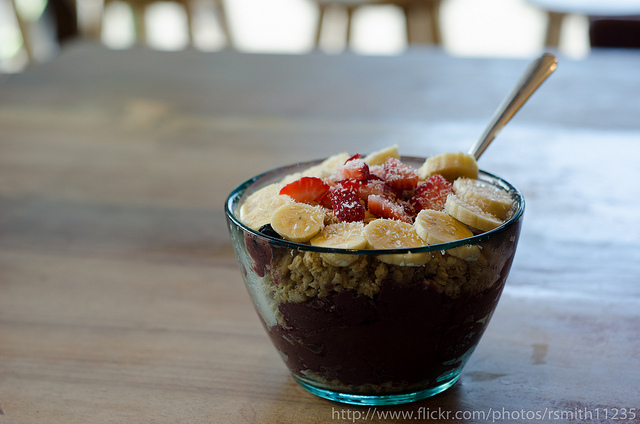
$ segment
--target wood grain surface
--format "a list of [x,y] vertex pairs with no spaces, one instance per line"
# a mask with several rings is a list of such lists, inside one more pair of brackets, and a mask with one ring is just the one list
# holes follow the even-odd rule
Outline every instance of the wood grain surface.
[[244,287],[231,248],[223,211],[225,196],[242,181],[276,166],[323,157],[342,150],[364,153],[397,142],[403,154],[424,156],[449,150],[467,150],[528,64],[527,60],[451,58],[437,50],[416,50],[395,58],[316,54],[295,56],[195,52],[112,51],[90,44],[75,44],[57,59],[0,83],[0,424],[47,423],[316,423],[339,422],[640,422],[640,192],[638,188],[640,152],[640,54],[630,51],[595,52],[582,62],[561,57],[558,69],[499,136],[480,161],[480,167],[508,179],[525,194],[527,205],[519,249],[502,299],[487,332],[456,385],[439,396],[407,406],[370,408],[341,405],[313,397],[294,383],[263,330]]

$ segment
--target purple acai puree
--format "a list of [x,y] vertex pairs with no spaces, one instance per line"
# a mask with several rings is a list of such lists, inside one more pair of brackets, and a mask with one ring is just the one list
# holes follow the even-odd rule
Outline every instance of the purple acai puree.
[[[385,280],[378,295],[373,299],[349,290],[300,303],[283,303],[278,306],[286,324],[267,328],[273,343],[284,355],[287,364],[294,374],[304,378],[309,371],[330,381],[336,379],[344,386],[378,385],[385,383],[400,387],[418,384],[436,385],[436,379],[462,367],[464,363],[479,341],[504,287],[505,277],[501,277],[493,286],[481,293],[453,298],[437,292],[430,280],[409,284]],[[511,263],[510,259],[500,275],[506,276]]]
[[271,263],[273,257],[272,248],[266,239],[253,235],[245,231],[244,235],[245,245],[248,252],[252,259],[252,268],[259,277],[264,277],[266,271]]

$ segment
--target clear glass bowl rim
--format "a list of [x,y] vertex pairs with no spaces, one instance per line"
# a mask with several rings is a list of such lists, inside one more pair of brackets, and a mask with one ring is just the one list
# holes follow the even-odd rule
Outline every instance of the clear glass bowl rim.
[[[479,178],[489,182],[496,182],[513,195],[517,204],[517,208],[511,217],[500,226],[494,229],[468,238],[446,243],[436,244],[411,248],[387,249],[351,249],[322,247],[293,242],[269,236],[252,229],[242,223],[236,215],[234,210],[235,202],[241,198],[249,187],[259,180],[271,174],[279,173],[287,169],[295,169],[304,166],[310,167],[321,163],[324,159],[314,160],[287,165],[270,170],[257,175],[247,180],[232,190],[225,202],[225,212],[229,220],[246,232],[267,240],[272,244],[285,248],[324,253],[367,255],[421,253],[437,251],[443,251],[457,247],[477,244],[488,240],[507,230],[511,226],[515,224],[524,215],[525,201],[521,192],[507,181],[495,175],[482,170],[479,171]],[[402,161],[424,161],[424,158],[409,156],[401,156]]]

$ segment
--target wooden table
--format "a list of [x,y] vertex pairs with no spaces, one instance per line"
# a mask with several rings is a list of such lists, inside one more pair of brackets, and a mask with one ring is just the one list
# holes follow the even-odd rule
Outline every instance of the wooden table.
[[[446,422],[567,422],[640,422],[640,192],[638,188],[640,148],[640,54],[598,51],[582,62],[560,58],[559,69],[528,102],[481,159],[481,167],[506,178],[522,190],[528,202],[519,250],[498,310],[458,384],[439,396],[412,405],[390,408],[348,407],[309,395],[293,382],[262,328],[246,292],[232,253],[223,211],[224,198],[233,187],[253,175],[278,165],[325,156],[345,149],[364,153],[397,142],[406,155],[429,155],[448,150],[466,150],[478,136],[494,110],[527,66],[527,61],[450,58],[436,50],[414,51],[398,57],[245,55],[233,53],[110,51],[98,46],[79,44],[68,47],[56,61],[10,78],[0,85],[0,424],[45,423],[277,423],[366,422],[418,422],[418,416]],[[395,421],[387,413],[415,414]]]

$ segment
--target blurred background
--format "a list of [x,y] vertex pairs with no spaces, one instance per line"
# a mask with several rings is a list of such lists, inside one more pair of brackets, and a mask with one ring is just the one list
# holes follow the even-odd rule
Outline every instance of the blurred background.
[[[356,0],[345,0],[341,7],[325,0],[196,0],[175,2],[140,0],[0,0],[0,73],[19,72],[30,64],[49,60],[56,55],[66,40],[79,37],[94,39],[113,49],[126,49],[138,44],[161,50],[175,50],[191,48],[207,51],[230,49],[250,53],[300,54],[317,50],[332,54],[348,51],[358,54],[379,55],[400,54],[408,48],[423,45],[410,41],[408,17],[401,2],[385,2],[353,8],[348,6]],[[554,16],[533,1],[525,0],[437,0],[436,18],[424,44],[435,44],[452,55],[471,56],[530,57],[552,47],[567,56],[579,58],[589,54],[589,17],[579,14],[563,14],[561,27],[556,28],[555,40],[550,44],[547,29]]]

